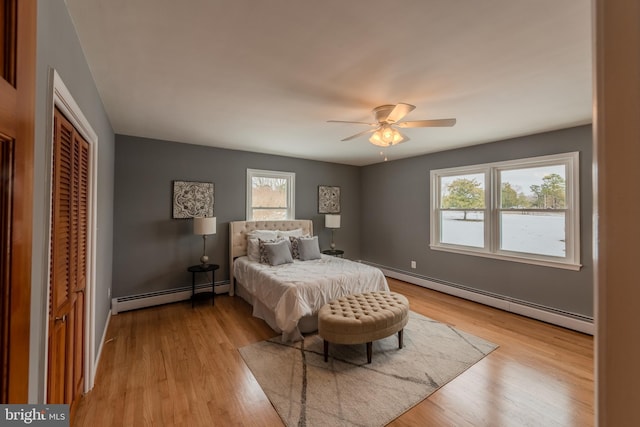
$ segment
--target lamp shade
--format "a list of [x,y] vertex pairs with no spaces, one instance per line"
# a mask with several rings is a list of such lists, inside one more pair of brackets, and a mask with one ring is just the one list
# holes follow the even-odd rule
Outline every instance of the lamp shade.
[[193,224],[193,233],[197,235],[205,235],[216,234],[216,217],[195,217]]
[[325,215],[325,228],[340,228],[340,215],[332,214],[327,214],[329,215]]

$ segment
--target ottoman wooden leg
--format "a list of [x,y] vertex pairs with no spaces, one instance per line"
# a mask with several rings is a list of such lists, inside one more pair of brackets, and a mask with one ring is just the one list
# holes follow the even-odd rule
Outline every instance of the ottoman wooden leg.
[[326,340],[324,340],[324,361],[327,362],[328,360],[328,352],[329,342]]
[[398,333],[399,349],[402,349],[403,347],[403,329],[401,329]]
[[372,359],[372,342],[368,342],[366,343],[367,355],[367,363],[370,364]]

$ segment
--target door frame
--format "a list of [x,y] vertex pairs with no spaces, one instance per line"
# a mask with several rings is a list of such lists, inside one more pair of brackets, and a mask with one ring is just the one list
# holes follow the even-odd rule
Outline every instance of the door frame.
[[[4,243],[6,249],[2,256],[3,284],[2,289],[5,305],[1,313],[4,330],[0,333],[2,341],[0,358],[4,365],[0,374],[2,403],[23,403],[28,401],[30,388],[29,375],[31,371],[30,356],[34,349],[31,343],[33,322],[31,316],[33,223],[35,136],[36,116],[37,18],[38,8],[35,0],[2,2],[2,7],[9,6],[8,15],[3,16],[2,31],[8,24],[10,31],[6,34],[11,41],[0,48],[4,53],[14,72],[2,73],[0,80],[0,127],[3,134],[11,140],[10,156],[12,175],[8,181],[9,185],[2,190],[4,199],[11,205],[4,207],[5,217],[0,227],[9,227]],[[12,76],[7,80],[7,74]]]
[[54,68],[49,68],[49,97],[47,105],[46,154],[46,173],[49,188],[48,197],[45,203],[45,209],[49,212],[45,238],[47,244],[46,302],[43,309],[45,366],[44,367],[44,383],[42,401],[46,402],[48,378],[49,326],[49,305],[50,291],[52,208],[51,198],[53,193],[53,152],[54,130],[54,113],[56,106],[90,145],[89,174],[89,191],[87,251],[87,278],[85,294],[85,309],[84,328],[85,342],[83,351],[84,365],[84,394],[92,389],[94,384],[97,361],[95,347],[95,317],[96,259],[97,225],[98,137],[58,73]]

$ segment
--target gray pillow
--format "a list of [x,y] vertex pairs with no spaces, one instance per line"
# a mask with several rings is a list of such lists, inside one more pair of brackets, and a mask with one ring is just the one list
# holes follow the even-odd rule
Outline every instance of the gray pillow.
[[320,259],[321,255],[318,242],[318,238],[319,237],[315,236],[311,238],[302,238],[298,239],[298,245],[299,257],[301,261],[311,260],[316,259]]
[[293,259],[300,259],[299,255],[298,244],[300,238],[311,238],[311,236],[307,235],[303,236],[291,236],[289,237],[290,243],[290,247]]
[[288,263],[293,263],[293,259],[289,247],[289,242],[286,240],[281,240],[274,243],[265,243],[264,245],[266,254],[270,265],[275,266]]
[[278,241],[276,239],[270,240],[268,240],[258,239],[258,249],[259,257],[258,261],[261,263],[266,264],[270,263],[266,252],[266,246],[264,246],[268,243],[274,243]]

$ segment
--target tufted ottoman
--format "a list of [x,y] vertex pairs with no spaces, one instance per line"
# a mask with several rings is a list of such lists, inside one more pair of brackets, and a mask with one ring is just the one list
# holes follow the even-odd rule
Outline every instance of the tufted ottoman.
[[387,337],[398,332],[399,348],[403,347],[403,329],[408,320],[409,303],[406,297],[400,294],[392,292],[370,292],[345,296],[331,301],[323,306],[318,313],[318,332],[324,341],[324,361],[328,361],[328,348],[329,342],[337,344],[367,344],[367,362],[371,363],[373,341]]

